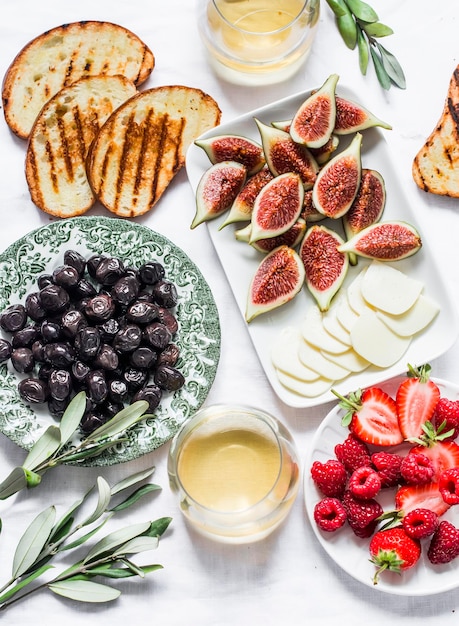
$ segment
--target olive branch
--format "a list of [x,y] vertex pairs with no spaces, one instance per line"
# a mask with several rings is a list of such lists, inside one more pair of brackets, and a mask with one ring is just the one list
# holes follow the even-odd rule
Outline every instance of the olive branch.
[[381,44],[378,39],[393,34],[393,30],[388,26],[380,22],[377,14],[371,6],[361,0],[326,0],[327,4],[334,13],[337,27],[342,38],[347,47],[353,50],[357,47],[359,58],[359,66],[362,74],[365,75],[371,58],[379,83],[384,89],[388,90],[392,84],[402,89],[406,87],[405,75],[397,58]]

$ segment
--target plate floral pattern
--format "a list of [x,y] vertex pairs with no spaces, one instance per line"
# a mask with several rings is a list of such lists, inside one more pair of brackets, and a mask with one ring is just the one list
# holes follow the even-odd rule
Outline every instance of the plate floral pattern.
[[[62,263],[65,250],[74,249],[86,257],[97,252],[120,257],[127,264],[138,266],[147,260],[156,259],[164,265],[167,278],[176,284],[179,300],[175,313],[180,327],[174,340],[180,348],[180,360],[177,365],[187,381],[179,391],[164,395],[153,419],[143,420],[129,431],[128,441],[109,450],[99,457],[85,461],[85,465],[104,466],[132,460],[157,448],[171,439],[184,421],[195,413],[205,400],[214,380],[220,355],[220,325],[218,311],[210,289],[199,269],[184,252],[165,237],[137,223],[109,217],[79,217],[52,223],[33,231],[17,241],[0,255],[0,312],[10,305],[24,301],[28,293],[37,290],[38,275],[51,272]],[[19,446],[29,449],[43,432],[55,420],[43,407],[39,408],[26,405],[19,395],[17,387],[20,375],[6,363],[0,366],[0,431]]]

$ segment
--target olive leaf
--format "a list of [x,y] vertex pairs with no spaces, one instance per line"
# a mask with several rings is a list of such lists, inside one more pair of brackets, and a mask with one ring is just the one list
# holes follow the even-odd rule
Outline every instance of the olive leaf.
[[366,3],[361,0],[345,0],[350,10],[358,20],[369,22],[375,22],[378,20],[378,16],[374,10],[370,5]]
[[70,599],[78,601],[97,603],[113,601],[119,597],[121,592],[111,587],[87,580],[66,580],[61,582],[51,583],[47,586],[50,590],[57,594]]
[[61,446],[61,432],[58,426],[50,425],[44,432],[36,442],[29,452],[24,461],[22,467],[26,469],[32,470],[40,465],[55,453]]
[[371,55],[376,74],[379,82],[382,87],[387,90],[391,87],[391,80],[384,67],[380,58],[377,53],[373,47],[371,47],[370,50]]
[[366,75],[367,70],[368,66],[370,53],[369,52],[369,45],[367,40],[364,36],[361,29],[359,27],[357,35],[357,43],[359,55],[359,66],[362,74]]
[[385,37],[391,35],[394,31],[388,26],[379,22],[370,23],[362,24],[362,28],[369,37]]
[[95,441],[102,439],[114,437],[131,427],[138,421],[147,417],[145,413],[149,406],[147,402],[143,400],[140,400],[126,407],[120,411],[113,417],[104,424],[91,433],[90,440]]
[[89,552],[84,559],[84,563],[88,563],[95,559],[95,558],[114,550],[124,543],[148,530],[150,525],[147,521],[146,523],[142,523],[118,530],[111,533],[98,542]]
[[391,81],[399,87],[403,89],[406,87],[406,82],[404,73],[398,61],[395,56],[386,49],[378,42],[375,43],[380,53],[381,58],[383,66]]
[[53,505],[40,513],[31,523],[22,537],[16,549],[13,561],[12,576],[16,578],[20,576],[29,569],[41,552],[50,534],[53,527],[56,514],[56,510]]

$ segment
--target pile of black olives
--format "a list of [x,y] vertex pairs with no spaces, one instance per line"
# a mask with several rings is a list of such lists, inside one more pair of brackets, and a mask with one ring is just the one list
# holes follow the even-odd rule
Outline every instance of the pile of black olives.
[[46,403],[52,416],[60,418],[71,399],[78,391],[85,390],[87,397],[87,408],[81,423],[82,432],[89,433],[112,417],[128,404],[138,400],[147,400],[150,413],[157,408],[164,392],[176,391],[184,385],[184,377],[176,366],[180,351],[174,340],[179,325],[173,310],[177,303],[177,288],[165,276],[164,266],[157,261],[148,261],[137,268],[126,266],[121,259],[96,253],[86,260],[77,250],[67,250],[64,255],[63,263],[50,274],[39,275],[37,290],[27,295],[24,304],[10,305],[0,316],[0,326],[8,338],[0,338],[0,363],[9,360],[16,371],[26,375],[18,384],[20,396],[28,403]]

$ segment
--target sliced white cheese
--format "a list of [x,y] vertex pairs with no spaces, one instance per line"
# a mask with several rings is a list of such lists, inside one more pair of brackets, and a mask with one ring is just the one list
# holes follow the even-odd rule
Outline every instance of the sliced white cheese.
[[366,267],[352,280],[347,289],[347,294],[348,302],[350,307],[355,313],[360,314],[369,306],[363,297],[361,290],[361,285],[366,271]]
[[335,338],[326,330],[323,324],[323,315],[317,305],[310,305],[307,311],[301,327],[301,332],[304,339],[311,345],[317,348],[334,354],[338,354],[346,351],[348,346]]
[[347,299],[347,298],[342,300],[339,304],[336,314],[337,319],[344,329],[350,332],[355,323],[360,316],[351,308]]
[[440,311],[440,306],[433,300],[427,296],[421,294],[412,307],[402,314],[397,316],[388,314],[381,311],[377,312],[378,317],[394,332],[403,337],[413,336],[428,326],[434,319]]
[[360,287],[362,295],[368,304],[380,310],[393,315],[399,315],[407,311],[415,302],[423,290],[423,283],[406,275],[402,272],[383,262],[377,262],[373,261],[368,267],[363,277]]
[[322,313],[322,322],[325,330],[339,341],[349,347],[351,346],[350,336],[348,332],[339,321],[337,317],[337,312],[342,300],[347,300],[346,289],[342,289],[333,299],[328,311]]
[[281,370],[277,370],[277,376],[280,383],[286,388],[304,397],[316,397],[328,391],[332,386],[334,381],[328,380],[324,378],[319,378],[315,381],[308,382],[299,380],[296,378],[290,376]]
[[353,373],[361,372],[371,365],[368,361],[356,353],[354,349],[350,349],[345,352],[340,354],[334,354],[322,352],[325,357],[326,358],[336,364],[348,370]]
[[379,367],[385,368],[390,366],[397,362],[403,355],[406,351],[411,341],[411,337],[402,337],[390,330],[386,324],[380,320],[376,313],[372,311],[365,311],[356,321],[351,331],[351,337],[354,349],[359,355],[373,364]]
[[331,380],[339,380],[347,376],[350,372],[349,370],[334,363],[323,355],[318,349],[303,341],[300,345],[298,352],[299,359],[305,366],[317,372],[322,377]]
[[281,331],[273,343],[271,349],[271,359],[275,368],[301,381],[306,381],[310,382],[318,379],[319,375],[316,371],[312,370],[304,365],[300,360],[298,354],[299,346],[305,343],[298,328],[288,327]]

